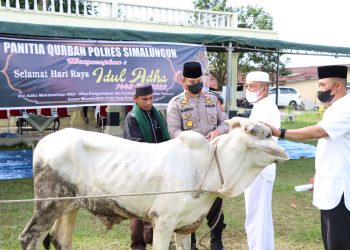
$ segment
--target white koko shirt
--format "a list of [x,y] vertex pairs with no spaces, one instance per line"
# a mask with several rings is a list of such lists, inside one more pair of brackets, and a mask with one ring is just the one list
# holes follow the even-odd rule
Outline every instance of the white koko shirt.
[[334,102],[331,106],[327,108],[322,119],[317,125],[321,127],[326,131],[329,136],[318,140],[315,162],[316,168],[314,187],[313,204],[320,209],[327,210],[334,208],[339,204],[342,194],[344,193],[345,204],[348,210],[350,210],[350,98],[349,94]]
[[[268,97],[265,97],[254,104],[251,114],[249,118],[250,120],[255,121],[260,121],[265,122],[272,125],[276,127],[280,127],[280,113],[277,107],[273,101]],[[260,174],[264,177],[270,181],[275,181],[276,164],[274,163],[265,167]],[[274,137],[274,140],[277,141],[277,137]]]

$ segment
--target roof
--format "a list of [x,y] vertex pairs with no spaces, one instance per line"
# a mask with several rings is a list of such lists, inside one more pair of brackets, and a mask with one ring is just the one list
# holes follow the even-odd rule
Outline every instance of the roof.
[[141,30],[91,28],[71,27],[56,25],[47,25],[31,24],[8,22],[0,21],[0,35],[15,36],[30,36],[50,38],[63,38],[86,39],[107,40],[130,41],[142,41],[165,42],[182,43],[203,44],[210,48],[210,50],[225,51],[227,46],[231,43],[234,51],[258,51],[275,52],[283,54],[297,54],[320,55],[328,55],[335,56],[350,57],[350,47],[341,47],[299,43],[284,41],[276,39],[267,39],[247,37],[237,36],[227,36],[208,34],[194,34],[182,33],[160,32],[141,31]]
[[[318,66],[309,66],[307,67],[297,67],[287,68],[287,70],[291,72],[291,74],[284,76],[280,76],[279,78],[279,82],[283,83],[284,82],[290,83],[291,82],[296,82],[308,80],[314,80],[318,79],[318,75],[317,70]],[[350,65],[348,64],[343,65],[346,66],[350,69]]]

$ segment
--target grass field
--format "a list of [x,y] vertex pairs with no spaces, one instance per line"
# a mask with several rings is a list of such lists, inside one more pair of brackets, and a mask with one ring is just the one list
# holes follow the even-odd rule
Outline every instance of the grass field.
[[[314,173],[314,159],[307,159],[291,160],[278,165],[273,197],[273,212],[275,232],[275,249],[280,250],[314,250],[323,249],[320,231],[319,211],[312,206],[312,192],[306,192],[296,193],[293,186],[307,183],[309,179]],[[74,249],[117,249],[123,250],[129,249],[130,238],[129,233],[129,220],[114,226],[111,230],[107,230],[98,220],[86,211],[80,210],[78,217],[77,224],[74,234]],[[20,248],[17,238],[29,220],[32,214],[33,204],[0,205],[0,250],[11,250]],[[226,249],[247,249],[246,238],[244,227],[244,202],[243,195],[233,198],[225,199],[224,206],[225,221],[227,225],[223,237]],[[18,199],[33,198],[33,186],[32,179],[0,181],[0,199]],[[289,128],[315,124],[315,117],[311,113],[306,115],[302,114],[299,116],[305,116],[300,122],[296,116],[296,123],[282,125]],[[209,246],[207,232],[208,228],[204,222],[196,236],[199,240],[203,236],[204,245]]]

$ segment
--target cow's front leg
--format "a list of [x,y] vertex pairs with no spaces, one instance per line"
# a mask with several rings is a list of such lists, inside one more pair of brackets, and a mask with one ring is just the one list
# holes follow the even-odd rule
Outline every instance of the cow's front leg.
[[172,235],[175,229],[175,221],[167,218],[163,218],[159,217],[158,218],[154,220],[153,225],[154,225],[153,232],[153,245],[152,249],[155,250],[167,250],[169,249],[170,241]]
[[187,250],[191,249],[191,234],[183,234],[175,233],[176,249],[177,250]]

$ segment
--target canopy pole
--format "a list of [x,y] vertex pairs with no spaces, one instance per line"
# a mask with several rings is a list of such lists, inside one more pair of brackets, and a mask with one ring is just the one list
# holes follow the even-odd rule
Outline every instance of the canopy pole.
[[238,109],[236,104],[237,96],[237,69],[239,54],[238,52],[235,53],[231,43],[230,43],[228,48],[228,52],[227,71],[227,82],[226,95],[226,99],[227,101],[225,105],[228,116],[230,118],[231,118],[238,115],[237,114]]
[[225,105],[225,109],[228,116],[229,116],[230,107],[231,101],[231,91],[232,85],[231,87],[232,81],[232,50],[233,52],[232,42],[229,42],[228,50],[227,65],[227,75],[226,92],[226,96],[225,101],[226,99]]
[[277,57],[276,61],[277,59],[276,66],[277,64],[276,73],[276,98],[275,102],[278,107],[278,100],[279,84],[279,69],[280,55],[281,54],[277,53]]

